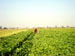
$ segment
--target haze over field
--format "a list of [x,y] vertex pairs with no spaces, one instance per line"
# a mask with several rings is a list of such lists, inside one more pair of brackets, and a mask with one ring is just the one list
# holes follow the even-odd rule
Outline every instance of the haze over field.
[[35,27],[42,26],[40,27],[51,26],[57,26],[55,25],[59,26],[63,26],[61,25],[66,26],[75,26],[75,0],[0,0],[0,26],[1,26],[5,27],[3,26],[10,27]]

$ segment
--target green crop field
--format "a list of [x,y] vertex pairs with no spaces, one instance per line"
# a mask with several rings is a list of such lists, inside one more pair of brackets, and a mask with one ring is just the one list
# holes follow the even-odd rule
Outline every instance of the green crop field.
[[38,29],[38,31],[35,35],[34,32],[34,30],[32,29],[24,31],[22,31],[16,34],[14,32],[13,34],[8,36],[0,37],[0,56],[75,56],[75,28],[53,28],[51,29]]

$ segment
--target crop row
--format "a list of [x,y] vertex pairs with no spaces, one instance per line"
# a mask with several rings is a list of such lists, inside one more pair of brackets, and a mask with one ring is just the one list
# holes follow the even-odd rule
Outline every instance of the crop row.
[[32,33],[28,38],[27,40],[23,42],[23,43],[20,47],[15,50],[12,56],[28,56],[31,51],[31,49],[33,45],[32,41],[34,34]]
[[26,32],[19,32],[21,33],[10,35],[12,36],[2,37],[0,39],[0,56],[9,56],[13,54],[15,52],[13,51],[20,47],[23,43],[25,41],[29,39],[32,39],[28,36],[32,35],[33,32],[29,31],[24,31]]

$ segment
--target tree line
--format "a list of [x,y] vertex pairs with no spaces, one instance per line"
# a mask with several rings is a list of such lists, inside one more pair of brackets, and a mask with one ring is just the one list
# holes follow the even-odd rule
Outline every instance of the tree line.
[[[68,26],[64,27],[66,26],[57,27],[59,26],[52,27],[48,26],[46,27],[31,27],[34,28],[75,28],[75,27]],[[23,28],[15,27],[7,28],[9,27],[4,27],[0,26],[0,29],[30,29],[28,28]]]

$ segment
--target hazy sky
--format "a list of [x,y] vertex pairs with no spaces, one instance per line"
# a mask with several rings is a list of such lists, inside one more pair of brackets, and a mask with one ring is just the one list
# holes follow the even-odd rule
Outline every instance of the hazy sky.
[[42,26],[40,27],[45,26],[57,26],[55,25],[59,26],[63,26],[61,25],[65,26],[69,25],[67,26],[75,26],[75,0],[0,0],[0,26],[1,26],[5,27],[3,26],[10,27],[18,27],[16,26],[21,27],[33,27]]

